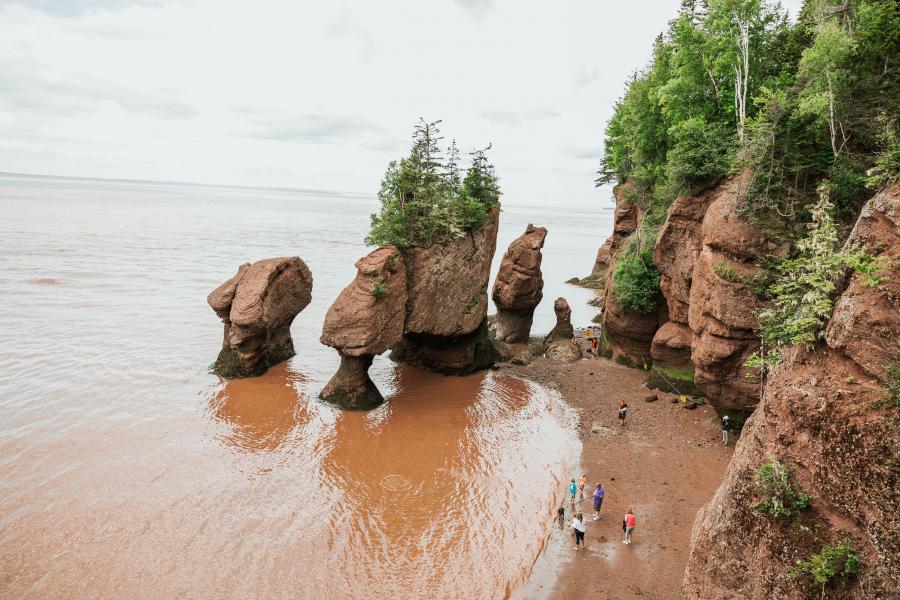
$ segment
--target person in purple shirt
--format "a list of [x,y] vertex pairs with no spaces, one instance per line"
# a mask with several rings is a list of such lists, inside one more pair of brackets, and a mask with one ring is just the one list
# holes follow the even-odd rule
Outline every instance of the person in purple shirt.
[[593,496],[595,515],[593,516],[593,520],[598,520],[600,517],[600,511],[604,497],[605,493],[604,489],[602,487],[601,483],[597,483]]

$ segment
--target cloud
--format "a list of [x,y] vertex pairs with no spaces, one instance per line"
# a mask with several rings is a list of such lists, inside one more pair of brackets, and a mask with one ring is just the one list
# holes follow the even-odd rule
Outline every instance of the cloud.
[[161,0],[13,0],[9,3],[39,10],[59,16],[72,17],[81,15],[96,10],[113,9],[111,10],[126,8],[137,5],[144,6],[160,5]]
[[495,6],[494,0],[453,0],[454,3],[468,12],[477,18],[481,18],[493,9]]
[[[252,111],[253,116],[249,119],[251,125],[250,130],[245,135],[249,137],[301,144],[325,143],[348,140],[354,140],[362,143],[364,138],[368,140],[383,133],[382,128],[359,116],[315,114],[293,115],[256,109]],[[247,109],[235,109],[240,113]],[[377,141],[368,143],[377,145]]]
[[5,73],[0,80],[0,105],[12,110],[33,111],[49,110],[56,113],[73,114],[93,111],[101,102],[112,102],[129,112],[166,118],[186,118],[196,114],[195,108],[162,90],[145,90],[129,88],[118,83],[90,75],[69,73],[63,74],[49,70],[43,70],[36,64],[27,61],[6,59],[0,61],[0,72]]
[[496,124],[508,126],[518,126],[530,122],[551,118],[558,117],[560,113],[546,109],[535,109],[519,111],[499,109],[486,109],[478,111],[479,116]]
[[599,81],[603,74],[603,70],[599,66],[589,67],[582,66],[576,74],[574,83],[577,88],[582,88],[592,83]]
[[588,148],[568,149],[567,154],[572,158],[578,160],[599,160],[602,154],[602,150],[598,147],[592,147]]

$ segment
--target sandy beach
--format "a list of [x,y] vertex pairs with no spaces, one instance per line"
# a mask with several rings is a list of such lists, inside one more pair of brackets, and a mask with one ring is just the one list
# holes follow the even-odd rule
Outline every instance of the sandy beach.
[[[606,493],[600,521],[592,521],[593,507],[590,497],[577,505],[587,518],[586,548],[575,552],[570,524],[571,510],[567,503],[565,527],[552,530],[546,549],[535,565],[531,579],[512,596],[516,598],[548,597],[562,599],[608,598],[613,599],[670,599],[680,597],[681,584],[688,557],[692,525],[698,509],[709,500],[722,479],[733,450],[734,435],[728,447],[722,446],[716,413],[706,404],[690,410],[673,401],[676,396],[644,388],[644,371],[625,367],[607,359],[587,357],[571,365],[560,365],[541,357],[527,366],[504,365],[500,372],[518,375],[558,390],[570,405],[580,412],[579,434],[583,445],[580,472],[571,475],[577,478],[583,473],[589,478],[584,495],[589,496],[597,481],[602,483]],[[627,508],[632,507],[638,520],[632,545],[623,544],[622,521]],[[621,399],[627,402],[629,410],[625,426],[618,425],[616,406]],[[656,393],[659,400],[646,402],[646,396]]]

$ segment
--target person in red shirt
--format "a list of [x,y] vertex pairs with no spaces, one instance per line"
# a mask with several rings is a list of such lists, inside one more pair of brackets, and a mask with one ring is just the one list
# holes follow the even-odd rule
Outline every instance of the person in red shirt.
[[625,531],[625,539],[622,543],[628,544],[632,544],[632,536],[634,528],[636,524],[636,518],[631,508],[629,508],[626,514],[623,522],[623,526]]

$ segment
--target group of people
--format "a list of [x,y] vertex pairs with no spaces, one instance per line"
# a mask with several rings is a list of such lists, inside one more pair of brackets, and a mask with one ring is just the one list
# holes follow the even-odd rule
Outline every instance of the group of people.
[[[574,550],[578,550],[585,544],[584,539],[586,531],[585,519],[582,512],[575,512],[571,525],[575,538]],[[579,502],[585,499],[584,495],[587,477],[584,473],[580,478],[577,485],[574,478],[570,480],[569,490],[571,505],[574,510],[576,503],[576,495],[580,494],[581,498]],[[631,508],[629,508],[623,520],[623,530],[625,535],[624,544],[632,544],[632,535],[636,522],[636,518]],[[594,510],[593,520],[599,520],[602,506],[605,495],[605,491],[602,484],[598,482],[592,495]]]

